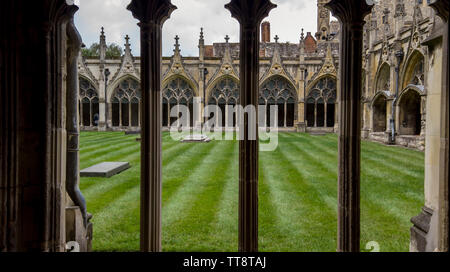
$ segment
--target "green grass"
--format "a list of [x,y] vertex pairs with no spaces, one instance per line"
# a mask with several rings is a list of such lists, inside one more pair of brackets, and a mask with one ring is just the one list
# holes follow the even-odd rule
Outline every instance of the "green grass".
[[[260,152],[259,215],[259,251],[336,251],[337,213],[337,135],[316,136],[294,133],[280,133],[278,149],[273,152]],[[163,137],[163,174],[162,245],[164,251],[236,251],[238,239],[238,141],[213,141],[207,144],[181,143],[174,141],[167,132]],[[423,203],[424,156],[421,152],[369,142],[362,142],[361,196],[361,250],[366,251],[365,246],[368,241],[377,241],[381,251],[409,251],[409,219],[418,214]],[[136,135],[126,135],[116,132],[82,132],[81,137],[81,169],[105,161],[129,161],[133,168],[108,179],[96,178],[82,178],[80,187],[87,201],[88,211],[93,214],[94,232],[93,247],[94,251],[139,251],[139,210],[140,144],[135,141]]]

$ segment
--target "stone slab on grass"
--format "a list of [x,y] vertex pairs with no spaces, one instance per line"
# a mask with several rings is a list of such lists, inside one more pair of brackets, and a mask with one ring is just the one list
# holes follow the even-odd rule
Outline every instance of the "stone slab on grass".
[[108,178],[115,175],[120,173],[130,168],[131,167],[129,163],[127,162],[103,162],[84,169],[80,171],[80,176],[83,177],[103,177]]
[[182,142],[189,143],[198,142],[202,143],[206,143],[211,141],[206,135],[196,134],[194,135],[189,135],[185,137],[180,141]]

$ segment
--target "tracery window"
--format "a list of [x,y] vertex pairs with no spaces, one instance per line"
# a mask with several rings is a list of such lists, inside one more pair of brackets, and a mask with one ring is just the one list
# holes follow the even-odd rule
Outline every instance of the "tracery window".
[[[216,122],[220,127],[224,126],[226,127],[230,126],[235,127],[237,123],[237,113],[231,110],[229,106],[233,106],[239,104],[239,95],[240,97],[239,88],[239,83],[231,77],[225,77],[218,82],[213,88],[210,96],[208,102],[209,105],[217,105],[220,109],[222,114],[221,116],[221,120],[216,120]],[[232,120],[228,119],[232,114]],[[217,114],[215,118],[220,118]]]
[[417,62],[414,68],[410,84],[417,85],[424,85],[424,80],[423,61],[423,57],[421,60]]
[[[162,122],[165,127],[174,125],[174,124],[178,118],[176,117],[170,117],[170,111],[175,107],[179,105],[184,105],[188,107],[189,111],[189,126],[193,126],[193,122],[194,118],[193,113],[193,102],[194,92],[191,86],[184,78],[177,77],[169,81],[163,89],[163,118]],[[178,116],[181,117],[181,114]]]
[[92,126],[98,126],[99,114],[99,101],[97,92],[95,88],[91,82],[81,76],[79,79],[79,110],[80,116],[79,120],[81,126],[87,127]]
[[140,105],[141,97],[140,84],[134,79],[129,78],[120,82],[114,91],[111,101],[112,121],[112,125],[116,127],[138,127],[140,124]]
[[306,117],[308,127],[333,127],[335,123],[335,117],[336,91],[336,80],[330,77],[325,77],[321,79],[313,86],[306,99],[306,105],[307,109],[306,112],[307,116]]
[[[288,80],[280,76],[274,76],[264,83],[260,89],[259,105],[266,105],[266,114],[263,127],[268,126],[277,122],[278,127],[293,127],[294,125],[295,114],[296,94],[294,87],[290,84]],[[270,106],[277,105],[278,107],[278,120],[273,120],[274,116],[271,116],[270,111]]]

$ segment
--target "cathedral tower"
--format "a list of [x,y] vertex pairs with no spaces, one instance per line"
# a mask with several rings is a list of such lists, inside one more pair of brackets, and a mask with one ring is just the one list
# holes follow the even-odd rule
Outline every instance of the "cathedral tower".
[[330,28],[330,12],[324,5],[330,0],[318,0],[317,3],[318,8],[317,10],[318,14],[317,19],[318,17],[317,26],[317,30],[316,37],[318,41],[322,40],[326,40],[326,38],[329,34]]

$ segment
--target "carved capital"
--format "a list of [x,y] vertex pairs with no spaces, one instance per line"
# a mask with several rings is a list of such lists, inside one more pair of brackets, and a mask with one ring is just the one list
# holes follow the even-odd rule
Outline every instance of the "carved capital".
[[172,4],[170,0],[132,0],[130,4],[128,5],[127,9],[131,11],[134,18],[138,19],[142,23],[148,23],[152,22],[156,24],[162,25],[169,18],[171,14],[177,7]]
[[340,20],[342,24],[360,25],[364,24],[364,17],[370,13],[374,3],[368,4],[368,2],[374,2],[370,0],[332,0],[324,6],[329,9],[330,9],[334,16]]
[[268,16],[269,12],[274,8],[278,6],[274,4],[269,0],[233,0],[224,7],[231,12],[232,17],[238,20],[241,25],[246,26],[258,26],[264,18]]
[[433,0],[429,5],[436,11],[437,15],[441,17],[444,21],[448,22],[449,14],[449,12],[450,0]]

